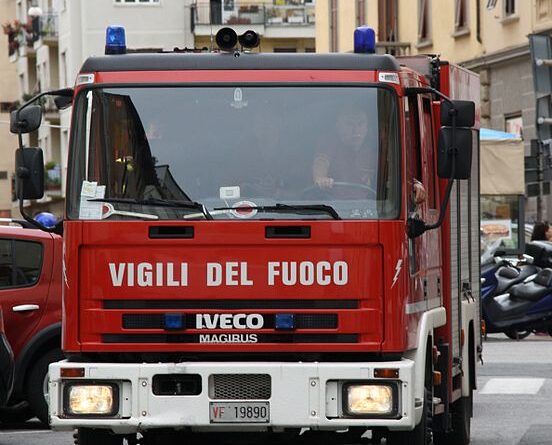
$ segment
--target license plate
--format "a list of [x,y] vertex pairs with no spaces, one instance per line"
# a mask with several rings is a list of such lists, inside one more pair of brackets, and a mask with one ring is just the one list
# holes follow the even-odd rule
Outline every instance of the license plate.
[[270,407],[269,402],[210,402],[210,423],[268,423],[270,419]]

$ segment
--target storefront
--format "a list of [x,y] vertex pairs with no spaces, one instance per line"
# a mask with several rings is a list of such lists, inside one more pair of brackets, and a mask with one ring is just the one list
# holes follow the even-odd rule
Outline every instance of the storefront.
[[481,184],[480,188],[481,222],[481,257],[482,263],[491,259],[497,250],[509,254],[523,253],[525,240],[524,205],[525,180],[524,175],[524,148],[522,140],[515,135],[499,131],[482,128],[480,132],[480,164]]

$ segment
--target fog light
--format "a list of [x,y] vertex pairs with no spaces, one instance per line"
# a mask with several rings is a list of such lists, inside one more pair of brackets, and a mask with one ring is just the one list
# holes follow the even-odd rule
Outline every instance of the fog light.
[[346,409],[349,414],[354,415],[385,415],[392,414],[394,410],[393,386],[389,385],[370,385],[366,384],[360,385],[353,384],[346,387]]
[[116,386],[107,384],[99,385],[92,384],[86,385],[80,385],[76,384],[65,387],[65,413],[68,415],[92,415],[107,416],[115,414],[118,408],[118,404],[116,398]]

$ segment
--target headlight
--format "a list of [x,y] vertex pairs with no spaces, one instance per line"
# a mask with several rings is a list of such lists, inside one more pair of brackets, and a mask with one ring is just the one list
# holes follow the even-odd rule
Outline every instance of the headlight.
[[116,414],[118,407],[118,387],[114,384],[68,384],[64,390],[64,394],[65,414],[72,416],[108,416]]
[[344,405],[347,414],[363,416],[370,415],[382,416],[391,415],[395,412],[397,392],[395,385],[375,384],[349,384],[344,387]]

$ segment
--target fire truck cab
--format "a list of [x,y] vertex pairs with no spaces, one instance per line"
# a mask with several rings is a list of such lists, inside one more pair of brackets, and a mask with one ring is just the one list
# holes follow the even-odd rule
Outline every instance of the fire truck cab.
[[[468,443],[476,360],[479,353],[478,76],[434,57],[399,58],[374,54],[373,31],[363,27],[355,33],[355,54],[265,54],[236,50],[237,40],[245,47],[255,40],[224,28],[216,37],[221,51],[126,54],[121,29],[108,29],[107,55],[86,59],[73,89],[48,93],[73,104],[64,233],[63,349],[69,359],[50,366],[50,416],[53,430],[78,429],[79,443],[122,443],[124,438],[151,443],[166,435],[247,432],[310,436],[348,430],[349,435],[335,434],[336,439],[359,437],[367,430],[391,443]],[[40,170],[41,150],[22,146],[18,151],[20,199],[40,196],[40,183],[31,172]],[[29,103],[13,114],[12,128],[20,134],[34,129],[40,110]]]

